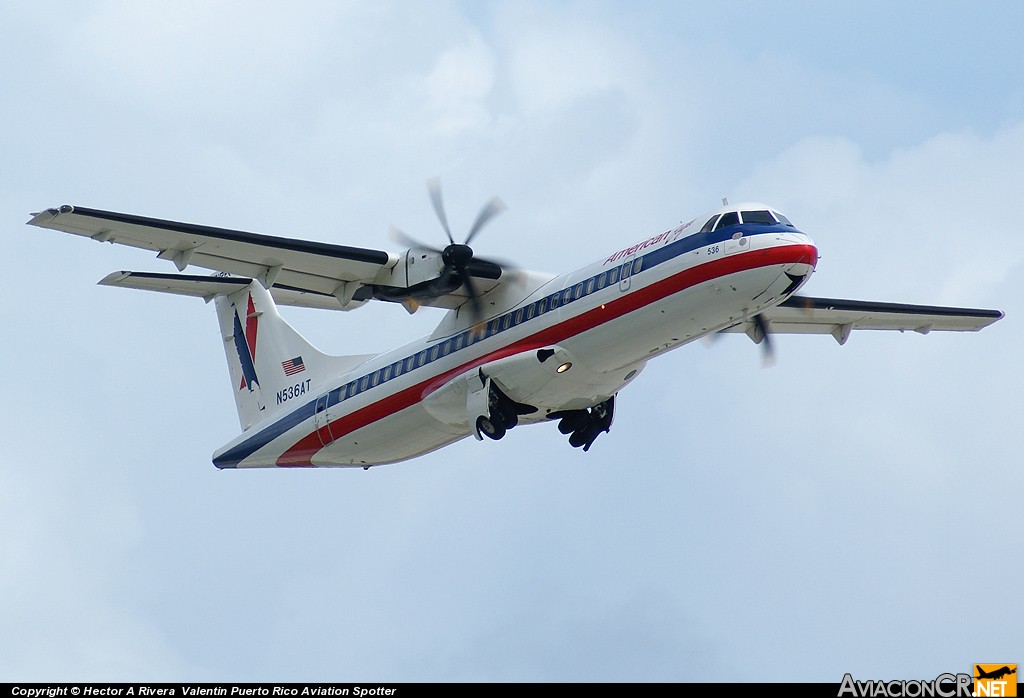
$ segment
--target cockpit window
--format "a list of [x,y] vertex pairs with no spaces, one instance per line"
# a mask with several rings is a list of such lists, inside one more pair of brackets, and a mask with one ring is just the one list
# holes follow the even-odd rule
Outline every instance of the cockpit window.
[[744,224],[775,225],[776,221],[770,212],[766,210],[759,210],[757,211],[742,211],[742,218]]
[[713,215],[704,225],[699,232],[704,233],[709,232],[713,230],[714,224],[718,217]]
[[774,214],[781,223],[790,227],[795,227],[790,221],[787,217],[780,213],[774,211]]
[[728,226],[739,224],[739,218],[738,213],[734,211],[735,212],[727,212],[721,216],[715,229],[718,230],[722,229]]

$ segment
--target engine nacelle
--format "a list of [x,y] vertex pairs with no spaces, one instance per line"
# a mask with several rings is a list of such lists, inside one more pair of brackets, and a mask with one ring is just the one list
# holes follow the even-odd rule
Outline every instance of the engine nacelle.
[[409,288],[438,279],[443,273],[445,265],[440,253],[428,250],[410,249],[400,255],[397,263],[380,274],[374,281],[376,285],[398,288]]

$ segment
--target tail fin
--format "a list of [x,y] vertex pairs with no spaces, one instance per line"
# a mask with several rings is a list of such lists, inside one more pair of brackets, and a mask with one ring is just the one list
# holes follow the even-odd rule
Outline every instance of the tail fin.
[[99,282],[104,285],[199,297],[215,302],[240,423],[244,431],[278,409],[294,406],[324,383],[351,370],[374,355],[329,356],[317,350],[279,316],[273,296],[260,283],[249,278],[218,275],[208,276],[121,271],[112,273]]
[[281,317],[271,295],[259,282],[254,281],[229,295],[217,295],[215,302],[240,423],[244,431],[261,420],[281,406],[309,395],[317,386],[363,362],[373,355],[347,356],[329,356],[314,348]]

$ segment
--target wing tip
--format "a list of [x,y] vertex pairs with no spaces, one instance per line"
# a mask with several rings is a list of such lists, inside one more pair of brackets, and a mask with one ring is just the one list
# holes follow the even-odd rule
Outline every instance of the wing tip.
[[39,225],[52,220],[61,214],[73,213],[75,209],[72,205],[65,204],[58,207],[53,207],[30,213],[31,218],[26,224],[35,225]]

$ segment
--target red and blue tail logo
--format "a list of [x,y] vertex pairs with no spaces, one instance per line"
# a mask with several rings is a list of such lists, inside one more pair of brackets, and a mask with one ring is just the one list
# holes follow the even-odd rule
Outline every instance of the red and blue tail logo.
[[242,371],[242,378],[239,390],[247,389],[251,392],[260,385],[255,366],[256,345],[258,328],[258,316],[255,311],[252,295],[248,295],[248,305],[245,320],[244,333],[237,310],[233,305],[234,313],[234,342]]

